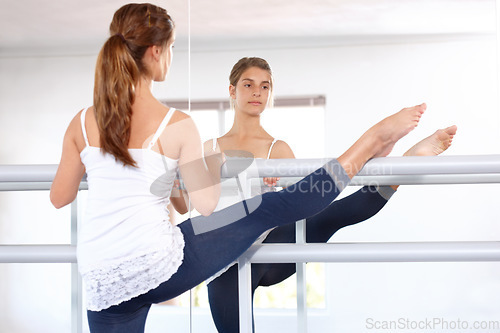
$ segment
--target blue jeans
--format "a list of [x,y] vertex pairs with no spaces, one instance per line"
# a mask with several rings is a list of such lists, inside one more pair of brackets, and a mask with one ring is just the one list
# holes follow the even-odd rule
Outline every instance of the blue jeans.
[[[214,213],[207,217],[200,216],[182,222],[179,227],[183,234],[185,242],[183,262],[175,274],[156,288],[130,300],[97,312],[88,311],[89,328],[92,333],[137,333],[144,332],[146,318],[151,304],[162,302],[175,297],[196,286],[235,260],[248,249],[263,232],[274,227],[292,224],[296,221],[312,216],[329,206],[347,184],[349,180],[345,172],[336,161],[332,160],[323,167],[291,186],[279,192],[271,192],[245,201]],[[231,220],[235,216],[239,216],[236,221]]]
[[[342,199],[334,202],[318,214],[306,219],[306,243],[326,243],[333,235],[337,231],[342,228],[368,219],[377,213],[387,202],[387,196],[383,197],[377,188],[372,186],[362,188],[353,194]],[[239,333],[239,308],[238,285],[238,266],[234,265],[220,276],[208,284],[208,293],[210,306],[213,319],[219,333]],[[279,283],[294,274],[296,270],[296,264],[286,263],[267,263],[263,264],[251,264],[252,298],[258,286],[269,286]],[[263,243],[296,243],[295,224],[289,224],[273,229],[265,239]]]

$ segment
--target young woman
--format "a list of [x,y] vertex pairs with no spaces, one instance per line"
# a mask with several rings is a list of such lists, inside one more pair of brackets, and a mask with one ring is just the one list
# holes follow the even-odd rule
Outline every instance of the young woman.
[[[65,206],[75,199],[82,176],[87,172],[88,190],[88,205],[79,230],[77,254],[79,269],[86,286],[88,317],[91,333],[143,332],[147,315],[151,304],[168,300],[199,284],[239,257],[266,230],[317,214],[329,205],[370,158],[387,155],[396,142],[416,127],[425,109],[425,105],[406,108],[376,124],[366,132],[343,154],[283,191],[269,193],[244,201],[249,212],[235,221],[234,216],[240,213],[232,206],[213,213],[219,198],[221,154],[203,155],[199,134],[191,118],[185,114],[162,105],[151,93],[151,82],[164,80],[172,62],[172,47],[175,38],[173,21],[164,9],[150,4],[128,4],[116,11],[110,26],[110,36],[101,49],[96,65],[94,105],[79,112],[71,122],[64,137],[62,157],[50,193],[51,201],[56,208]],[[202,215],[173,226],[168,220],[167,204],[178,168],[183,179],[192,204]],[[262,106],[250,104],[247,109],[252,112]]]
[[[276,139],[261,126],[260,116],[272,99],[273,79],[271,67],[264,59],[253,57],[240,59],[234,66],[229,77],[229,92],[234,112],[234,120],[232,128],[222,137],[205,142],[205,151],[211,154],[215,152],[229,153],[243,151],[252,153],[254,157],[267,159],[294,158],[292,150],[286,142]],[[331,204],[324,210],[306,220],[306,239],[308,243],[326,243],[336,231],[343,227],[363,221],[373,216],[384,206],[398,186],[372,187],[366,186],[355,193]],[[238,278],[237,264],[219,273],[215,279],[208,279],[208,292],[211,311],[216,327],[220,333],[233,333],[239,331]],[[269,286],[279,283],[295,273],[296,264],[252,264],[252,297],[258,286]],[[456,125],[443,130],[439,130],[413,147],[404,155],[438,155],[449,147],[456,132]],[[295,225],[289,224],[269,230],[258,239],[266,243],[295,243]],[[239,201],[242,195],[237,189],[235,193],[226,193],[227,197],[218,201],[226,205]],[[271,186],[276,185],[277,178],[264,178],[264,184]],[[266,190],[258,188],[253,194],[257,192]]]

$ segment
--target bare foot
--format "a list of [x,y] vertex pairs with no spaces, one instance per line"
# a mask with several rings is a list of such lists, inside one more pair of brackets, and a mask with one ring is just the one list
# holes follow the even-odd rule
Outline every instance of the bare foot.
[[404,156],[434,156],[440,154],[449,148],[452,142],[453,138],[457,131],[457,126],[453,125],[444,129],[440,129],[430,136],[422,140],[416,144],[405,153]]
[[[438,130],[430,136],[422,140],[409,149],[403,156],[435,156],[440,154],[446,150],[451,146],[452,140],[457,130],[457,126],[454,125],[447,128]],[[399,185],[390,185],[394,190],[398,189]]]
[[403,109],[397,113],[384,119],[373,127],[375,130],[382,143],[382,148],[375,153],[374,157],[383,157],[388,155],[392,150],[396,142],[417,127],[421,117],[426,109],[426,105],[424,102],[423,104]]

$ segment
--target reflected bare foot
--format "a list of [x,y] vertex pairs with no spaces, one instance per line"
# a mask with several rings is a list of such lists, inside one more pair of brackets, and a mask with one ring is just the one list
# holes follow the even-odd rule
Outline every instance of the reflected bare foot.
[[430,136],[422,140],[409,149],[403,156],[435,156],[440,154],[446,150],[451,146],[453,138],[457,131],[457,126],[453,125],[444,129],[440,129]]

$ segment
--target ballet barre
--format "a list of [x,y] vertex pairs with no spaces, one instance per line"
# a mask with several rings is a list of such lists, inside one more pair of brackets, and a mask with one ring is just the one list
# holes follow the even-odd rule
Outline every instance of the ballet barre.
[[[500,183],[500,155],[468,155],[466,156],[451,156],[393,157],[375,158],[366,163],[362,170],[352,179],[350,185],[392,185],[396,184],[405,185],[430,184],[463,184]],[[277,177],[288,179],[283,185],[288,184],[295,179],[305,176],[323,166],[329,159],[281,159],[263,160],[247,158],[228,158],[221,171],[221,177],[225,179],[237,177],[244,173],[246,178]],[[14,191],[49,190],[57,169],[57,164],[47,165],[0,165],[0,191]],[[88,188],[85,175],[80,186],[81,191]]]
[[[373,262],[485,262],[500,261],[500,241],[463,241],[457,242],[452,241],[448,242],[389,242],[357,243],[295,244],[276,244],[254,245],[242,256],[253,263],[297,263],[314,262],[349,263],[358,262],[362,263]],[[76,245],[0,245],[0,263],[76,263]]]
[[[465,156],[414,156],[374,158],[367,162],[354,179],[358,177],[398,176],[429,175],[466,174],[496,174],[500,173],[500,155],[469,155]],[[272,159],[266,160],[262,159],[236,158],[228,158],[222,169],[222,177],[235,177],[242,171],[247,171],[249,177],[302,177],[307,175],[321,167],[332,158],[312,159]],[[246,167],[255,162],[256,167]]]
[[[240,333],[251,332],[252,322],[251,314],[250,275],[250,263],[361,262],[453,262],[500,261],[500,242],[420,242],[416,243],[342,243],[320,244],[277,244],[253,245],[239,260]],[[500,183],[500,155],[472,155],[468,156],[398,157],[375,158],[369,161],[349,185],[376,185],[457,184]],[[78,275],[76,257],[77,206],[76,201],[71,205],[71,244],[63,245],[0,245],[0,263],[72,263],[72,333],[82,332],[82,294],[81,279]],[[221,173],[222,178],[227,179],[231,178],[241,180],[246,193],[252,184],[251,180],[264,177],[282,177],[278,186],[286,186],[319,168],[330,159],[303,159],[257,160],[241,158],[229,158],[223,166]],[[18,191],[49,190],[57,169],[57,165],[0,165],[0,191]],[[305,296],[297,293],[303,299],[299,316],[299,327],[305,332]],[[304,228],[299,221],[297,229],[298,241],[303,240]],[[80,185],[80,190],[88,189],[85,176]],[[222,186],[235,186],[231,181],[223,181]]]

